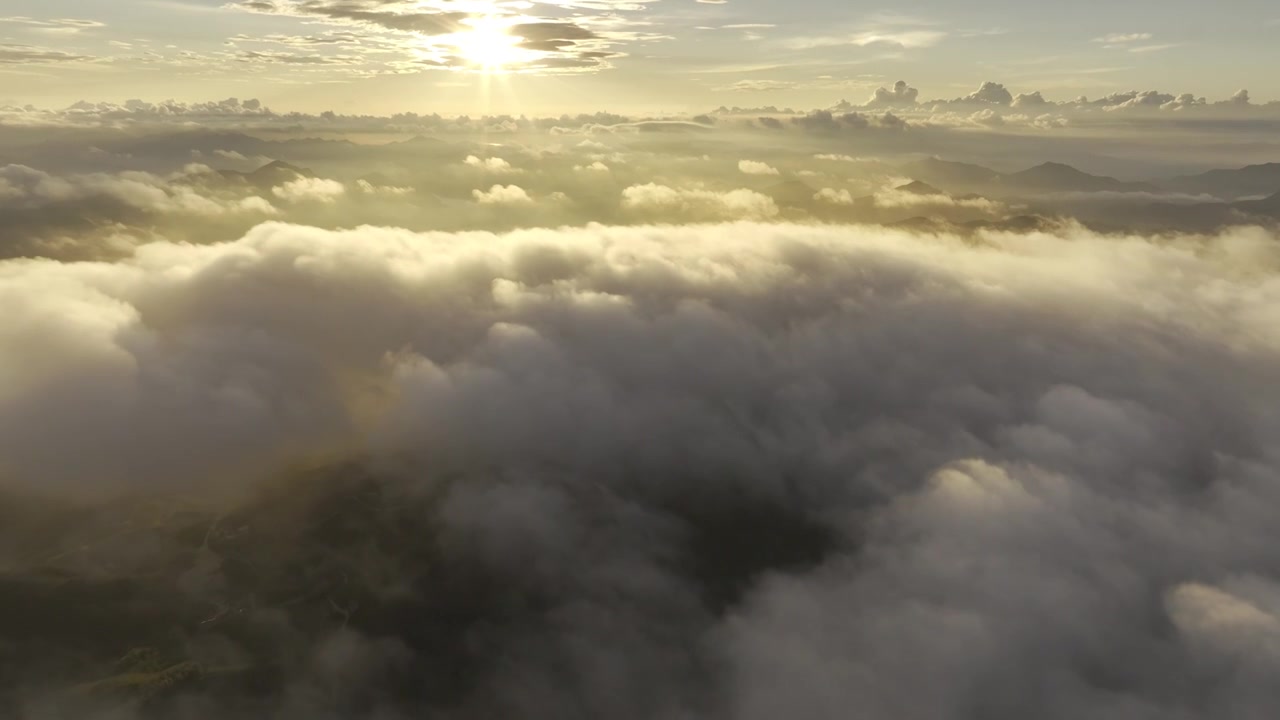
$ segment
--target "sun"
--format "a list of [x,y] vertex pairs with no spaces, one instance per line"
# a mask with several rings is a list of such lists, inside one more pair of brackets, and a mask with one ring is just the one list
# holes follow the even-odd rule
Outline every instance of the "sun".
[[473,18],[465,22],[471,27],[450,36],[446,40],[469,66],[489,71],[508,69],[519,65],[527,61],[532,53],[519,45],[524,41],[521,37],[511,34],[510,25],[496,18]]

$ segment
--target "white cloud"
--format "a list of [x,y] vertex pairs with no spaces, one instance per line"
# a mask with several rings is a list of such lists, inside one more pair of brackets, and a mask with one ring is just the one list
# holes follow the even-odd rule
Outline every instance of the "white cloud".
[[341,182],[330,179],[302,177],[273,188],[272,193],[277,197],[290,202],[308,202],[333,203],[346,193],[346,188]]
[[1004,106],[1011,105],[1014,99],[1011,93],[1003,84],[992,82],[984,82],[976,91],[955,102],[1000,105]]
[[876,90],[868,102],[866,107],[898,107],[915,105],[919,96],[919,91],[915,88],[911,87],[904,81],[898,81],[891,90],[881,87]]
[[515,185],[494,185],[488,192],[477,189],[472,191],[473,196],[479,204],[495,204],[528,205],[533,203],[532,199],[524,189]]
[[[167,178],[144,172],[132,171],[114,174],[98,173],[55,175],[21,165],[0,166],[0,208],[35,208],[58,204],[73,204],[97,198],[105,198],[129,207],[153,213],[187,213],[213,216],[239,213],[258,214],[276,214],[276,209],[266,200],[256,197],[224,197],[205,189],[199,189],[183,183],[191,179],[187,173]],[[201,166],[194,166],[189,171],[208,171]]]
[[739,171],[745,174],[752,175],[780,175],[779,171],[775,168],[763,162],[748,160],[741,160],[738,164]]
[[1001,203],[982,197],[972,197],[958,198],[945,194],[928,193],[923,194],[892,188],[876,192],[873,197],[876,205],[883,208],[963,208],[981,211],[997,215],[1004,212],[1008,209]]
[[815,194],[814,199],[819,202],[836,205],[853,205],[854,199],[849,190],[845,189],[838,190],[830,188],[823,188]]
[[814,158],[820,160],[855,163],[858,162],[863,162],[864,159],[844,154],[827,154],[818,154],[814,155]]
[[798,37],[787,41],[786,45],[795,49],[809,49],[846,45],[863,46],[883,46],[904,49],[926,48],[936,45],[946,38],[947,34],[938,30],[894,28],[861,31],[850,35],[830,35]]
[[901,30],[897,31],[872,31],[860,33],[854,36],[849,40],[855,45],[863,46],[881,44],[909,48],[930,47],[937,44],[946,37],[946,33],[933,30]]
[[468,166],[477,168],[495,174],[505,174],[519,172],[509,162],[499,157],[491,157],[483,159],[473,155],[469,155],[464,162]]
[[779,215],[779,209],[772,198],[750,190],[742,189],[720,192],[701,189],[677,188],[651,183],[627,187],[621,195],[624,208],[645,212],[673,213],[690,215],[695,219],[768,219]]
[[1152,40],[1153,34],[1144,32],[1142,33],[1114,33],[1099,37],[1094,39],[1094,42],[1108,44],[1124,44],[1142,41]]
[[414,191],[412,187],[407,187],[376,185],[364,179],[360,179],[356,181],[356,186],[362,194],[373,195],[402,196],[410,194]]

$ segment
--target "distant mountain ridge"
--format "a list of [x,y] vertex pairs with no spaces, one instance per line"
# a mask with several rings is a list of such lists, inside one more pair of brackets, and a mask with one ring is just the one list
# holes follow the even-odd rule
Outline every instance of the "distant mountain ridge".
[[942,160],[938,158],[927,158],[902,166],[901,170],[909,176],[927,182],[943,185],[979,185],[991,183],[1001,177],[1001,173],[992,169],[974,164]]
[[1280,192],[1276,192],[1268,197],[1256,200],[1239,201],[1231,204],[1233,208],[1246,212],[1280,218]]
[[1054,192],[1154,192],[1159,189],[1148,183],[1122,181],[1111,177],[1092,175],[1066,164],[1054,162],[1046,162],[1026,170],[1002,176],[1001,183],[1018,188],[1029,188]]
[[1238,199],[1263,195],[1271,195],[1280,191],[1280,162],[1251,165],[1236,169],[1217,169],[1195,175],[1177,177],[1162,184],[1169,189],[1190,194],[1206,194],[1231,199]]
[[1047,162],[1015,173],[1003,173],[980,165],[929,158],[900,166],[902,171],[917,181],[937,184],[944,187],[972,189],[976,188],[992,192],[1029,191],[1037,193],[1054,192],[1158,192],[1159,188],[1151,183],[1122,181],[1112,177],[1093,175],[1063,163]]
[[234,182],[243,182],[259,188],[268,189],[301,178],[312,178],[317,176],[311,171],[280,160],[276,160],[247,173],[235,171],[220,171],[220,175],[225,179]]
[[922,181],[916,180],[893,189],[898,192],[921,196],[938,196],[947,195],[943,191]]

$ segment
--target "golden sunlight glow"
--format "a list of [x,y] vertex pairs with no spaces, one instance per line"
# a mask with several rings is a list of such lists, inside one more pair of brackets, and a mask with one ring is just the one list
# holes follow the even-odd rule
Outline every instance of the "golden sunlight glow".
[[471,66],[491,71],[515,67],[532,59],[535,53],[519,46],[523,38],[510,34],[510,25],[493,18],[477,18],[469,21],[470,29],[449,36],[444,40],[454,48],[459,56]]

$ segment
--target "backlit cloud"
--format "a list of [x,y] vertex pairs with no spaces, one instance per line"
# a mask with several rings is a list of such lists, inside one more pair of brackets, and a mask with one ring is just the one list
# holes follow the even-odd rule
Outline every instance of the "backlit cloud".
[[316,19],[331,24],[352,26],[376,37],[378,42],[395,44],[422,67],[463,68],[520,72],[600,69],[621,52],[615,46],[645,38],[646,33],[628,28],[621,14],[643,9],[643,4],[606,0],[584,3],[536,0],[522,10],[508,4],[483,1],[460,3],[443,0],[239,0],[226,7],[254,13]]

